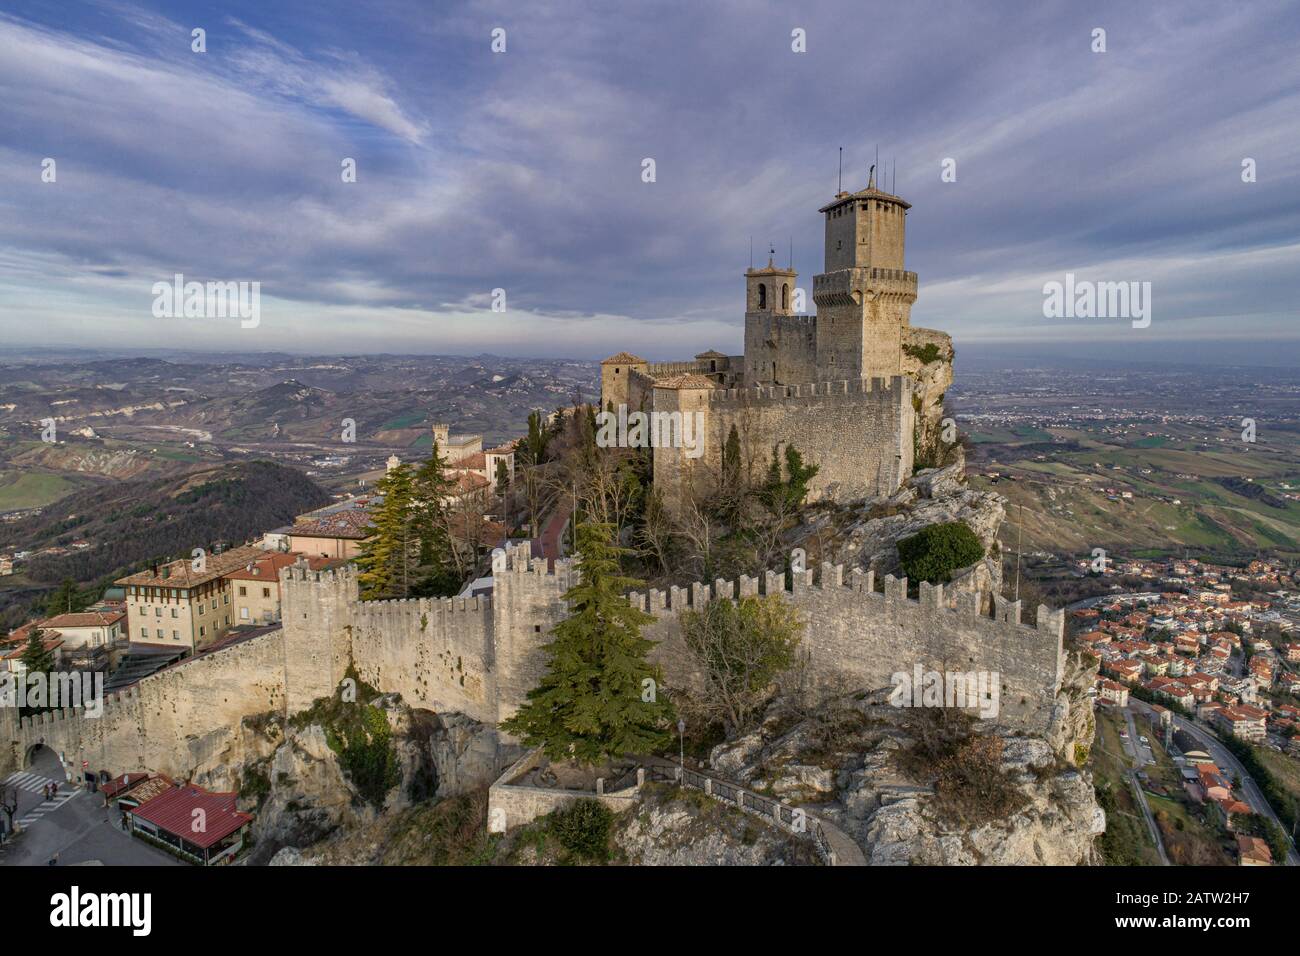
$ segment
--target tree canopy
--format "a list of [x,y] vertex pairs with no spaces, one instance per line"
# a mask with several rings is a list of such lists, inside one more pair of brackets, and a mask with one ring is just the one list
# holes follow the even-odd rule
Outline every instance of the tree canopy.
[[505,731],[521,738],[526,746],[540,746],[551,759],[571,759],[589,765],[619,756],[652,752],[671,741],[670,723],[675,714],[670,703],[660,695],[661,673],[646,660],[653,643],[640,633],[654,618],[629,604],[623,592],[642,583],[619,575],[619,558],[623,550],[612,543],[613,528],[607,524],[590,523],[578,526],[577,582],[564,595],[572,612],[552,630],[552,640],[543,648],[548,658],[547,671],[518,712],[500,725]]

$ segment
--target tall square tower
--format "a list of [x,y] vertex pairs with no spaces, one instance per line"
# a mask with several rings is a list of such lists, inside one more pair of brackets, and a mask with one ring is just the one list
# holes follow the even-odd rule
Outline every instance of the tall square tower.
[[838,193],[833,202],[819,210],[825,217],[824,272],[815,276],[813,297],[817,306],[816,341],[816,367],[818,380],[840,380],[901,374],[903,328],[910,326],[910,306],[916,300],[917,276],[904,270],[905,220],[910,204],[875,187],[874,171],[866,189],[856,193]]

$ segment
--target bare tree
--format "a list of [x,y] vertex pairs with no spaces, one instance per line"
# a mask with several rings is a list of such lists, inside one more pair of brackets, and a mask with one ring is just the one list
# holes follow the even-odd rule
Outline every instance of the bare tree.
[[4,812],[7,820],[8,832],[12,834],[14,830],[14,818],[18,805],[18,791],[16,786],[11,784],[0,785],[0,811]]
[[755,714],[771,695],[776,678],[797,663],[797,650],[803,625],[794,609],[779,594],[765,597],[747,597],[738,601],[716,600],[697,611],[689,611],[682,615],[683,637],[702,675],[704,692],[697,704],[723,724],[729,736],[747,731]]

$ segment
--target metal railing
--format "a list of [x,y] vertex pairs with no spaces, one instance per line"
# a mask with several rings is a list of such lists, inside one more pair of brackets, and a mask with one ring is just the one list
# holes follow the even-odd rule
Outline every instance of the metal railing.
[[794,836],[811,840],[822,860],[829,866],[836,866],[836,855],[829,842],[818,819],[800,808],[792,807],[777,800],[695,770],[674,766],[657,765],[650,768],[654,777],[701,791],[714,799],[771,822]]

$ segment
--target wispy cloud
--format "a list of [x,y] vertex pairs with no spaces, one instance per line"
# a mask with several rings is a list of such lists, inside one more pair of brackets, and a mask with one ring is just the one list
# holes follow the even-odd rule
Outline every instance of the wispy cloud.
[[[658,356],[739,347],[748,247],[793,250],[805,288],[821,265],[822,224],[815,211],[835,189],[837,147],[845,146],[847,187],[861,187],[876,150],[913,206],[908,223],[908,266],[922,275],[913,321],[969,338],[1053,341],[1123,335],[1120,327],[1070,327],[1041,318],[1041,283],[1067,272],[1154,283],[1156,315],[1148,336],[1296,337],[1295,235],[1300,235],[1300,91],[1289,41],[1300,19],[1292,5],[1192,3],[1161,11],[1110,0],[1083,8],[1065,1],[968,11],[935,2],[890,7],[888,17],[857,5],[532,3],[516,11],[483,3],[255,4],[104,3],[19,4],[0,21],[0,323],[16,342],[75,335],[88,344],[175,343],[195,347],[436,350],[437,343],[593,355],[626,347]],[[238,342],[230,329],[158,324],[148,312],[151,284],[173,274],[262,281],[267,322]],[[495,315],[481,305],[494,287],[507,289],[509,312]],[[1090,30],[1107,28],[1108,53],[1089,52]],[[190,52],[193,26],[207,30],[207,54]],[[1242,158],[1258,161],[1259,182],[1241,183]],[[792,28],[807,30],[808,53],[790,52]],[[490,52],[492,28],[507,29],[507,53]],[[57,160],[58,183],[40,181],[42,158]],[[940,182],[943,158],[957,160],[958,182]],[[657,183],[641,182],[641,161],[655,159]],[[343,159],[356,160],[357,182],[342,182]]]

